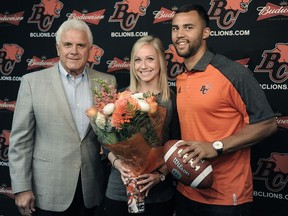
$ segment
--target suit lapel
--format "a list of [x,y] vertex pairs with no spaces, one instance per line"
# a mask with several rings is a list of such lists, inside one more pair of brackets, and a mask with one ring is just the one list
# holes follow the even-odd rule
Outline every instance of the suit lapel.
[[51,80],[50,78],[51,84],[51,90],[52,92],[55,96],[55,103],[58,103],[60,108],[61,109],[62,109],[65,116],[68,122],[71,127],[75,132],[75,134],[78,134],[78,132],[68,103],[64,90],[62,82],[58,68],[58,64],[56,64],[51,72]]
[[[89,84],[89,88],[91,91],[91,97],[92,105],[94,104],[94,100],[93,98],[94,96],[92,92],[92,88],[94,88],[92,82],[93,84],[93,80],[91,80],[95,78],[95,74],[96,74],[94,70],[93,72],[90,68],[86,67],[88,78]],[[86,132],[84,138],[86,137],[86,136],[92,128],[90,122],[87,127]]]

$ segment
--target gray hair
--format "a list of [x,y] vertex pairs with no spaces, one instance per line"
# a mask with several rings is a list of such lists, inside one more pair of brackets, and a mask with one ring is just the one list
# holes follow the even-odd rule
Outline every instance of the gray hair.
[[84,21],[76,19],[69,19],[62,23],[58,30],[57,29],[56,36],[56,44],[59,44],[61,40],[62,34],[67,31],[73,29],[74,29],[86,32],[88,37],[89,45],[92,46],[93,42],[93,38],[91,30],[87,24]]

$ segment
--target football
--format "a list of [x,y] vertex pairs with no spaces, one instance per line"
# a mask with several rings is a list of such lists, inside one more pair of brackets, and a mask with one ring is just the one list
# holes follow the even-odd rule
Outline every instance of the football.
[[186,163],[183,163],[183,158],[185,158],[185,154],[181,159],[178,155],[185,147],[184,146],[180,147],[176,147],[176,144],[182,140],[170,140],[165,143],[164,148],[164,159],[167,166],[171,174],[179,181],[188,186],[192,188],[205,189],[211,187],[213,180],[213,170],[210,162],[206,160],[201,160],[196,166],[192,167],[193,159],[192,159]]

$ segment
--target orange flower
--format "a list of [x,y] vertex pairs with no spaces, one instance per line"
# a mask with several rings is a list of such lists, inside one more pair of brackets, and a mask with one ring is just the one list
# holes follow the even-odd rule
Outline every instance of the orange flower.
[[149,113],[152,114],[156,112],[158,107],[158,106],[157,102],[153,101],[155,102],[152,102],[148,105],[150,106]]
[[[135,99],[122,97],[122,100],[118,99],[116,102],[116,106],[114,111],[112,115],[112,125],[114,125],[117,129],[121,129],[121,125],[126,124],[124,123],[129,123],[132,118],[134,117],[136,112],[139,108],[137,102],[134,100]],[[122,96],[124,96],[123,94]]]
[[126,91],[120,92],[118,94],[117,100],[120,101],[125,100],[125,101],[129,98],[130,98],[132,94],[133,93],[127,90]]
[[151,104],[149,103],[154,102],[156,101],[156,97],[152,95],[144,99],[148,102],[147,103]]
[[98,112],[96,108],[97,107],[92,106],[94,107],[92,107],[87,110],[86,111],[86,115],[90,118],[94,118],[92,117],[96,116],[97,112]]
[[156,98],[155,96],[151,96],[146,98],[145,99],[147,103],[148,103],[150,108],[149,109],[149,113],[152,114],[156,112],[158,107],[158,103],[156,102]]

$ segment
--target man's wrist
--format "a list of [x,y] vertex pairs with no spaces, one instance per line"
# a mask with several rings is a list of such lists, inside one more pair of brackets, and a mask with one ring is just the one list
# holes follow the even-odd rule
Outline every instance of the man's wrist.
[[224,145],[222,141],[216,140],[218,141],[214,141],[212,144],[213,149],[216,151],[218,156],[222,155],[223,151]]
[[155,171],[159,174],[159,177],[160,181],[164,181],[166,177],[167,176],[160,171],[158,170]]

